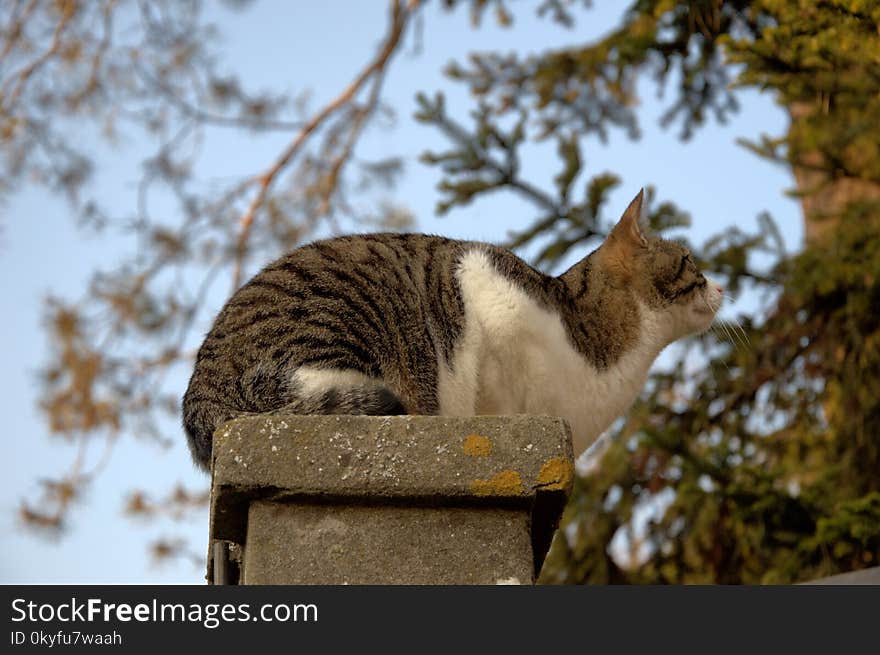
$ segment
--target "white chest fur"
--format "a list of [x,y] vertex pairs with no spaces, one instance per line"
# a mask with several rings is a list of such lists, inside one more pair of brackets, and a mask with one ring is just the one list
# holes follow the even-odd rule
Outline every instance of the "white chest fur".
[[485,253],[475,249],[464,256],[457,272],[465,309],[465,329],[448,367],[441,363],[438,388],[441,414],[453,415],[534,413],[563,416],[572,428],[575,454],[580,455],[619,416],[627,410],[643,386],[650,366],[665,344],[652,313],[642,307],[639,339],[625,354],[609,367],[600,371],[572,346],[559,315],[544,308],[513,283],[498,273]]

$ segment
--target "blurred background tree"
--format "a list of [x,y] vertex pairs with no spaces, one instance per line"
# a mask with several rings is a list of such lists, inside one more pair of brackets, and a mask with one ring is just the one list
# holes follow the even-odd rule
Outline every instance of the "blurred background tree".
[[[880,547],[880,233],[880,5],[863,0],[807,1],[636,0],[623,10],[620,24],[597,41],[531,55],[480,53],[448,66],[447,74],[468,88],[475,103],[468,123],[451,116],[441,94],[419,93],[417,118],[441,132],[449,147],[423,156],[442,173],[440,214],[498,192],[511,192],[534,208],[534,223],[510,236],[510,246],[533,254],[534,263],[552,272],[569,252],[596,247],[616,216],[606,199],[621,180],[615,173],[586,171],[581,150],[585,138],[640,137],[638,91],[651,79],[666,98],[662,123],[685,140],[699,138],[702,127],[736,113],[741,89],[769,89],[791,118],[785,134],[756,134],[742,145],[792,171],[805,223],[806,245],[790,255],[771,217],[761,216],[755,234],[734,227],[691,249],[733,294],[746,291],[763,299],[761,309],[675,350],[678,361],[653,375],[641,401],[589,454],[542,578],[547,582],[789,582],[877,564]],[[113,270],[97,272],[83,300],[51,299],[46,307],[54,354],[44,370],[42,404],[53,432],[84,444],[133,432],[167,438],[154,426],[157,412],[177,413],[179,391],[164,384],[169,372],[189,367],[191,331],[208,287],[225,271],[236,288],[246,268],[325,229],[406,228],[412,220],[405,209],[383,201],[353,202],[395,181],[399,160],[361,161],[355,155],[365,125],[389,119],[381,87],[404,36],[423,8],[417,0],[390,2],[388,28],[373,58],[329,104],[314,110],[303,95],[257,93],[216,69],[213,38],[196,2],[94,2],[21,0],[13,3],[0,34],[0,125],[4,145],[0,192],[12,193],[24,176],[66,194],[87,229],[128,231],[137,240],[136,254]],[[81,194],[92,167],[88,149],[67,139],[64,125],[71,120],[92,121],[103,139],[114,139],[123,128],[153,135],[159,147],[145,162],[135,215],[116,219]],[[192,163],[201,139],[216,128],[289,133],[287,144],[263,171],[217,188],[197,178]],[[589,16],[589,3],[548,0],[529,6],[497,0],[444,0],[446,9],[466,8],[474,21],[552,20],[565,27]],[[44,495],[22,505],[21,514],[28,524],[60,529],[93,474],[76,459],[68,473],[44,483]],[[133,492],[127,506],[132,514],[175,513],[204,501],[204,493],[177,488],[164,500]],[[556,148],[560,164],[552,189],[525,177],[522,150],[536,145]],[[648,222],[659,233],[688,224],[687,214],[649,190]],[[157,186],[177,199],[176,209],[155,217],[149,202]],[[186,547],[169,540],[153,547],[162,556]]]
[[[67,472],[41,480],[41,495],[21,503],[20,516],[27,525],[59,532],[71,517],[71,508],[107,464],[119,436],[128,435],[164,443],[181,436],[163,431],[162,416],[178,421],[181,392],[169,379],[188,377],[208,292],[227,276],[229,293],[239,286],[249,263],[266,261],[324,229],[338,231],[358,225],[400,230],[412,222],[406,210],[382,199],[381,190],[393,184],[402,167],[398,158],[370,161],[354,156],[357,143],[368,122],[387,124],[394,116],[380,101],[385,72],[418,3],[390,2],[388,29],[373,60],[326,106],[311,109],[307,91],[279,93],[247,89],[240,79],[218,67],[218,37],[199,0],[126,1],[122,0],[22,0],[8,3],[0,33],[0,132],[4,148],[0,169],[0,196],[13,194],[25,184],[41,185],[68,198],[72,215],[84,230],[106,239],[123,236],[132,247],[113,267],[96,270],[81,299],[48,298],[44,314],[52,355],[41,373],[40,405],[52,434],[80,446]],[[209,181],[199,176],[199,160],[220,129],[252,134],[252,144],[262,134],[284,135],[283,147],[263,168],[243,177]],[[90,188],[101,146],[139,140],[156,146],[141,162],[135,208],[114,216]],[[177,486],[161,499],[133,489],[125,502],[131,516],[179,516],[207,504],[207,492]],[[153,543],[152,552],[159,557],[182,556],[200,559],[182,540],[172,539]],[[248,0],[226,0],[229,10],[246,11]],[[86,457],[97,443],[103,454]]]

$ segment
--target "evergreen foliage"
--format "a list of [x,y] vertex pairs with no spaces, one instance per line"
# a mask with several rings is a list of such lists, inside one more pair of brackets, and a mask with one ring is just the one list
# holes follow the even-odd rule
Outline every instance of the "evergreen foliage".
[[[532,201],[540,210],[531,228],[511,238],[513,248],[541,244],[536,263],[548,267],[570,250],[596,246],[609,222],[603,212],[608,192],[620,182],[614,173],[595,174],[578,190],[573,183],[584,177],[581,139],[590,133],[606,139],[615,127],[638,137],[637,82],[647,76],[672,93],[662,122],[676,126],[682,139],[696,138],[709,117],[722,121],[737,108],[738,89],[754,86],[772,92],[793,120],[783,135],[759,135],[744,144],[760,155],[793,169],[805,214],[808,239],[803,251],[789,255],[770,216],[761,216],[755,235],[732,228],[693,250],[730,291],[747,290],[768,299],[765,310],[720,333],[709,333],[687,343],[673,368],[654,374],[640,402],[593,454],[586,475],[581,476],[543,575],[546,583],[787,583],[875,565],[880,554],[880,232],[880,4],[863,0],[760,0],[756,2],[637,0],[626,11],[621,25],[597,42],[526,58],[491,53],[472,56],[468,65],[450,64],[448,74],[468,85],[478,104],[468,129],[448,116],[442,97],[419,96],[420,119],[439,128],[449,138],[450,150],[424,156],[443,170],[441,212],[505,188]],[[557,141],[560,164],[553,195],[520,175],[520,151],[530,139]],[[687,216],[670,203],[656,204],[649,193],[649,222],[658,233],[687,222]]]

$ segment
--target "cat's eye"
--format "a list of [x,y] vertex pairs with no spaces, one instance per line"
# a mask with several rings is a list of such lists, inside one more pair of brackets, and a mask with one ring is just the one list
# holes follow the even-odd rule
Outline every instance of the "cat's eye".
[[679,264],[675,277],[676,279],[681,276],[684,272],[688,262],[691,260],[690,253],[686,253],[682,258]]

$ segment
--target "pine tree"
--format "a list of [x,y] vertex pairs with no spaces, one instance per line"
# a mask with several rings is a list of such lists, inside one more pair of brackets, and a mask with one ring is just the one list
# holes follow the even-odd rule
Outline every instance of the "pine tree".
[[[572,186],[582,167],[579,142],[585,133],[605,137],[613,126],[638,136],[636,81],[647,75],[676,91],[663,122],[678,129],[683,139],[698,138],[702,125],[736,112],[739,88],[769,89],[792,118],[787,133],[777,136],[758,135],[743,145],[793,171],[805,222],[806,245],[800,253],[787,256],[772,218],[763,215],[755,235],[732,228],[696,249],[705,268],[720,273],[733,293],[746,286],[776,299],[762,316],[744,316],[738,331],[694,339],[688,350],[701,349],[707,361],[701,373],[684,372],[684,355],[673,369],[654,374],[641,401],[591,462],[591,473],[580,478],[543,576],[547,583],[785,583],[876,565],[880,550],[880,96],[880,4],[864,0],[761,0],[756,2],[637,0],[626,11],[621,26],[597,42],[526,58],[489,54],[473,56],[468,66],[451,65],[448,74],[468,85],[479,101],[472,130],[450,119],[441,97],[420,96],[420,118],[442,130],[452,145],[446,153],[428,153],[424,159],[444,168],[442,212],[494,190],[508,189],[537,204],[542,215],[510,245],[544,244],[537,261],[548,266],[571,249],[595,245],[602,234],[601,212],[607,193],[620,182],[613,173],[592,177],[580,198]],[[561,162],[555,196],[520,177],[518,155],[531,130],[537,140],[556,139]],[[655,232],[682,224],[687,218],[671,203],[651,204],[648,218]],[[573,19],[567,6],[551,1],[541,6],[562,21]],[[644,531],[633,528],[633,516],[655,507]],[[772,267],[755,265],[757,253],[773,255]],[[621,547],[609,547],[616,534],[625,535]]]

